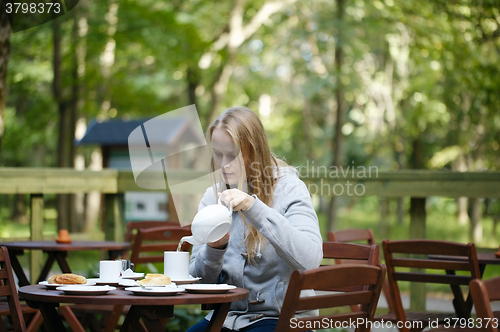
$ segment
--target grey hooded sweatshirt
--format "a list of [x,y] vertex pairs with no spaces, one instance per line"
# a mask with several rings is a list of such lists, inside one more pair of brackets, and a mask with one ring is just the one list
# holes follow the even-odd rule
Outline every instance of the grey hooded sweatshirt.
[[[247,260],[245,238],[246,227],[238,212],[234,212],[229,241],[225,249],[215,249],[205,244],[194,246],[190,263],[190,275],[201,278],[202,283],[218,283],[221,272],[228,277],[222,282],[249,290],[249,299],[232,303],[227,317],[223,326],[236,331],[261,319],[278,319],[291,274],[296,268],[305,270],[319,267],[322,259],[322,239],[316,214],[306,185],[299,178],[296,169],[287,167],[280,167],[280,175],[275,187],[274,205],[269,207],[257,198],[250,208],[241,212],[248,223],[252,224],[267,240],[259,246],[255,263],[250,265]],[[200,202],[198,210],[208,205],[218,203],[212,188],[208,188]],[[308,293],[302,295],[314,295],[312,290]],[[210,319],[212,312],[205,318]]]

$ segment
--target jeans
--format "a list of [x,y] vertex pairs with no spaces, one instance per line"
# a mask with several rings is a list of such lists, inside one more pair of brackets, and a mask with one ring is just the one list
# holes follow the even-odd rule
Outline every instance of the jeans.
[[[274,332],[278,319],[264,319],[246,327],[239,331],[246,332]],[[205,332],[208,325],[209,321],[205,319],[203,321],[190,327],[187,332]],[[220,332],[227,332],[234,331],[229,329],[223,328]]]

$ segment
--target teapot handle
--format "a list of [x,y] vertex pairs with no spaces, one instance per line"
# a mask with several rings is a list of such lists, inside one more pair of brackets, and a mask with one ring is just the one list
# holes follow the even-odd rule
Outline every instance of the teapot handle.
[[[234,212],[231,204],[229,204],[230,215],[232,216],[233,211]],[[219,196],[218,203],[220,205],[225,206],[222,204],[221,197],[223,196]]]

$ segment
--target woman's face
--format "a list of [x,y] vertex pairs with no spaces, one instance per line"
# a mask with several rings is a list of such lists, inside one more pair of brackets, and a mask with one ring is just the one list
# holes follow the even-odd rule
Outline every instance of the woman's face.
[[241,176],[245,176],[241,173],[241,168],[238,162],[238,155],[240,151],[239,147],[234,143],[232,138],[224,129],[216,128],[212,134],[212,150],[215,169],[220,168],[224,181],[227,185],[237,185]]

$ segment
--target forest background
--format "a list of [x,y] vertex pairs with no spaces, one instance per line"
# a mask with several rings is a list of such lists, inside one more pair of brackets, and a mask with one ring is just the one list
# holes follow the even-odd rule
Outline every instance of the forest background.
[[[183,0],[80,0],[76,7],[56,20],[13,34],[2,12],[0,35],[0,167],[69,167],[99,170],[101,160],[98,148],[76,146],[72,142],[81,138],[90,121],[153,117],[190,104],[196,104],[204,129],[226,106],[243,105],[255,111],[263,121],[273,151],[291,165],[362,166],[391,171],[406,169],[444,169],[456,171],[498,170],[500,163],[500,12],[495,0],[415,1],[371,0],[304,1],[286,0],[227,1]],[[314,197],[324,230],[357,226],[374,228],[378,239],[400,232],[408,233],[407,198]],[[497,225],[500,214],[500,201],[489,199],[450,199],[433,197],[427,200],[429,219],[447,221],[430,225],[442,228],[430,232],[429,237],[462,241],[474,240],[485,246],[498,246]],[[27,195],[0,195],[1,237],[8,237],[10,224],[27,224]],[[61,220],[64,198],[47,195],[46,200],[46,220],[53,220],[51,233],[68,221]],[[82,211],[81,221],[72,224],[76,233],[95,226]]]

